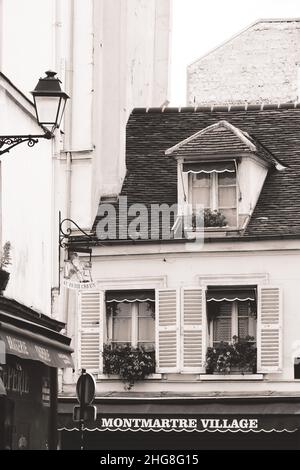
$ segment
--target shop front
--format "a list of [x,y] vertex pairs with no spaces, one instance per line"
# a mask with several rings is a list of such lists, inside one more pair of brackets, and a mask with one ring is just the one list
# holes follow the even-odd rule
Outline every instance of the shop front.
[[0,340],[2,353],[0,360],[0,449],[24,450],[29,449],[41,450],[57,448],[57,368],[73,367],[70,344],[70,339],[59,333],[64,325],[43,315],[37,313],[9,299],[0,298]]
[[[203,398],[153,399],[123,399],[118,401],[111,399],[97,399],[96,404],[98,413],[96,422],[85,423],[84,440],[85,449],[111,450],[118,449],[166,450],[253,449],[300,449],[300,400],[294,397],[274,398],[269,399],[257,398],[249,399],[229,398],[219,399]],[[72,421],[72,409],[75,404],[69,399],[62,399],[59,404],[59,439],[61,449],[78,449],[80,445],[80,435],[77,424]]]

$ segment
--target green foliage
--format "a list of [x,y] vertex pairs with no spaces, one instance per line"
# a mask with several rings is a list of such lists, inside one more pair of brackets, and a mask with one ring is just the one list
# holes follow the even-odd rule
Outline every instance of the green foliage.
[[236,335],[233,338],[233,343],[229,343],[221,342],[217,348],[208,347],[206,358],[206,373],[212,373],[216,372],[226,374],[230,374],[233,368],[237,368],[242,372],[249,371],[253,373],[256,373],[257,354],[257,350],[254,343],[254,338],[249,336],[244,339],[239,339]]
[[[208,209],[204,209],[203,214],[203,221],[204,227],[223,227],[228,225],[226,218],[221,212],[207,208]],[[192,216],[192,224],[193,228],[196,228],[196,216],[195,212]]]
[[145,351],[143,347],[135,348],[129,345],[122,345],[114,346],[105,344],[103,353],[104,373],[110,375],[119,375],[122,380],[126,384],[126,388],[131,389],[135,382],[145,379],[145,377],[155,372],[155,355],[154,351]]
[[11,264],[11,259],[10,254],[11,248],[11,244],[8,240],[4,245],[2,250],[0,263],[0,267],[1,269],[6,267]]
[[213,211],[210,209],[205,209],[204,212],[204,227],[223,227],[227,225],[227,222],[225,216],[220,212],[215,210]]

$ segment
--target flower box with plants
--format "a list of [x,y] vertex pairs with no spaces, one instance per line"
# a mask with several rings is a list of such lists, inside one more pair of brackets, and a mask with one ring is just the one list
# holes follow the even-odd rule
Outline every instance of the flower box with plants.
[[10,242],[6,242],[3,247],[0,258],[0,295],[5,290],[8,283],[10,274],[5,268],[11,264],[11,259],[10,254],[11,246]]
[[118,375],[125,384],[127,389],[131,389],[135,382],[143,380],[148,376],[155,372],[155,353],[153,350],[149,351],[145,350],[142,346],[136,348],[130,345],[123,344],[115,345],[108,344],[104,346],[103,355],[103,362],[104,366],[103,370],[104,374],[111,375]]
[[193,230],[196,230],[197,226],[198,218],[198,216],[201,221],[202,216],[203,218],[203,225],[205,229],[210,229],[223,228],[227,226],[228,226],[228,224],[225,216],[219,211],[207,208],[203,210],[203,217],[202,214],[200,213],[198,214],[194,212],[192,215],[192,224]]
[[255,345],[254,337],[248,336],[244,339],[240,339],[234,335],[232,343],[221,342],[217,347],[209,347],[206,356],[206,363],[205,365],[207,374],[256,374],[257,354],[257,349]]

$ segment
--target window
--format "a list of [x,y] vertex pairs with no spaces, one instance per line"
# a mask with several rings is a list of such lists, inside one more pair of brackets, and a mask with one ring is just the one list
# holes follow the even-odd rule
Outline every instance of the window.
[[208,306],[209,318],[210,340],[211,346],[216,347],[222,342],[230,343],[235,336],[242,340],[252,337],[256,338],[256,313],[255,302],[251,301],[238,301],[230,302],[225,301],[221,302],[214,302]]
[[230,343],[233,341],[233,337],[238,337],[240,341],[250,337],[256,338],[256,290],[255,286],[213,286],[208,288],[206,295],[210,346],[217,347],[221,342]]
[[228,172],[226,171],[218,173],[217,170],[209,173],[201,172],[190,174],[192,191],[192,208],[196,210],[196,206],[200,204],[204,206],[204,209],[209,209],[220,212],[224,215],[229,226],[237,226],[237,199],[236,176],[236,172]]
[[153,350],[155,342],[155,311],[154,292],[150,295],[145,291],[137,291],[119,294],[111,291],[106,297],[106,329],[107,343],[114,345],[126,344],[135,347],[142,346],[148,350]]

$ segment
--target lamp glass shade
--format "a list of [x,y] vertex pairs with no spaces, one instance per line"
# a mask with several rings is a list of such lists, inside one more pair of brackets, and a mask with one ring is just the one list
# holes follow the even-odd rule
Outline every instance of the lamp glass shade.
[[35,104],[38,123],[41,125],[47,126],[56,127],[61,98],[60,97],[44,96],[35,96]]
[[36,87],[32,93],[34,100],[36,114],[39,125],[46,127],[52,132],[60,126],[66,103],[69,96],[61,90],[59,79],[55,77],[56,73],[52,71],[46,71],[46,77],[40,78]]

